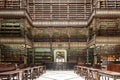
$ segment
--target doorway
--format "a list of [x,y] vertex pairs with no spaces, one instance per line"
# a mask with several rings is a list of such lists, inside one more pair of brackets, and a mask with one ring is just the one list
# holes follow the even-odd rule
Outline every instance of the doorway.
[[67,51],[65,50],[56,49],[55,51],[54,49],[54,62],[67,62]]

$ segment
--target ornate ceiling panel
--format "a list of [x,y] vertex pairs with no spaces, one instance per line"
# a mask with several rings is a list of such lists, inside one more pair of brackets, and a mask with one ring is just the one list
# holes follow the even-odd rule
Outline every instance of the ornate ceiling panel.
[[47,28],[37,28],[39,29],[34,28],[32,33],[33,33],[34,38],[49,38],[50,36],[48,31]]
[[60,42],[56,40],[64,41],[62,42],[66,41],[64,42],[68,41],[66,42],[70,41],[67,39],[75,39],[72,41],[77,41],[75,40],[80,41],[77,39],[82,39],[87,37],[88,33],[87,28],[74,28],[68,27],[70,28],[66,27],[68,28],[53,28],[55,27],[51,28],[47,27],[49,28],[34,28],[32,32],[34,39],[49,39],[50,41],[50,38],[53,42],[57,42],[55,41]]
[[88,32],[86,28],[71,28],[70,32],[71,30],[70,35],[70,37],[73,38],[82,38],[87,36],[88,34]]

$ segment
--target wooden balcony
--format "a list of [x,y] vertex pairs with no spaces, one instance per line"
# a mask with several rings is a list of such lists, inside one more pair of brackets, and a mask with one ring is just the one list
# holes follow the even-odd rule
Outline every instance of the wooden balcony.
[[2,43],[12,43],[10,44],[15,43],[20,43],[24,44],[25,42],[24,38],[1,38],[0,41]]
[[107,44],[120,44],[120,37],[96,37],[96,43],[97,43],[100,44],[98,43]]
[[33,25],[37,27],[38,26],[59,26],[57,27],[62,26],[64,27],[65,26],[82,26],[82,27],[87,25],[87,21],[46,21],[38,22],[40,21],[35,21],[34,20]]

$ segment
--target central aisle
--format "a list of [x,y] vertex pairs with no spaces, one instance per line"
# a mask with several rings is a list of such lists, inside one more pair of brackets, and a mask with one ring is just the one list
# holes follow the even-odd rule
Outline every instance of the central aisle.
[[35,80],[84,80],[86,79],[82,78],[76,74],[75,75],[74,71],[45,71],[47,72],[42,75],[37,79]]

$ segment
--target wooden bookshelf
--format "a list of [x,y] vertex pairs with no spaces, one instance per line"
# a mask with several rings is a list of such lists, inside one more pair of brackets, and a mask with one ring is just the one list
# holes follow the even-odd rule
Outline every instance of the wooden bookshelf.
[[11,22],[7,21],[9,22],[4,22],[1,24],[0,33],[0,37],[20,37],[22,33],[21,34],[22,30],[20,24],[21,23],[15,22]]
[[19,9],[20,7],[20,0],[7,0],[5,3],[6,8],[10,8]]
[[1,0],[0,3],[0,8],[9,9],[20,9],[21,5],[19,4],[23,3],[19,0]]
[[34,58],[34,62],[35,64],[48,62],[52,62],[53,58],[52,60],[52,54],[51,56],[50,52],[35,52]]
[[4,8],[5,6],[4,7],[5,2],[6,1],[2,0],[0,2],[0,8]]
[[86,50],[81,48],[80,49],[74,48],[75,49],[70,49],[68,55],[68,62],[72,62],[79,63],[80,62],[85,63],[87,58],[86,55]]
[[27,51],[27,58],[28,56],[27,61],[28,66],[29,65],[34,63],[34,49],[30,48],[28,48]]
[[105,1],[100,1],[100,8],[120,8],[120,1],[114,0],[110,1],[104,0]]
[[89,53],[87,57],[88,57],[88,63],[93,64],[94,62],[94,48],[88,48],[88,53]]
[[119,33],[120,35],[120,29],[118,27],[117,23],[115,21],[111,21],[107,20],[109,21],[105,20],[107,21],[102,20],[104,21],[100,22],[99,31],[98,29],[97,35],[100,36],[106,36],[115,37],[116,35],[116,37],[120,36]]
[[119,48],[120,50],[120,45],[108,45],[102,46],[103,45],[99,46],[96,48],[97,58],[98,56],[98,62],[103,62],[106,58],[106,60],[108,63],[111,62],[120,62],[120,55]]
[[0,56],[1,62],[6,63],[18,63],[23,62],[24,58],[23,60],[23,56],[21,56],[21,54],[19,50],[15,50],[14,48],[14,50],[9,48],[10,47],[4,46],[2,47],[1,48],[1,58]]

